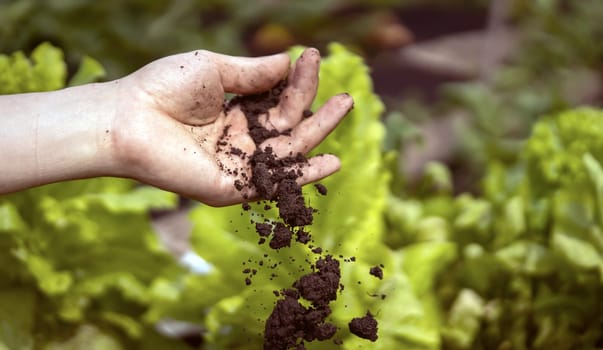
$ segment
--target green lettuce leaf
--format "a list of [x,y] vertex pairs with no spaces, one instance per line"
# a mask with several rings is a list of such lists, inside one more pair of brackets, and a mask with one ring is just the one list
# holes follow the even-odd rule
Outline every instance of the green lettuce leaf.
[[[142,344],[146,335],[159,338],[148,330],[152,321],[145,315],[165,299],[158,286],[162,285],[174,286],[188,274],[160,244],[150,225],[148,209],[170,209],[177,204],[177,195],[156,189],[138,185],[130,180],[110,178],[97,178],[51,184],[0,197],[0,326],[0,348],[17,349],[50,348],[80,349],[85,348],[112,349],[130,348],[131,344]],[[65,85],[66,67],[61,49],[45,43],[37,47],[28,59],[21,51],[10,55],[0,55],[0,93],[13,93],[59,89]],[[101,75],[103,68],[90,58],[84,60],[73,81],[74,84],[92,81]],[[157,343],[173,349],[177,342],[165,340]]]
[[82,85],[83,84],[95,82],[102,78],[106,76],[106,71],[100,63],[91,57],[87,56],[83,57],[79,67],[77,71],[74,75],[70,80],[68,84],[70,86]]
[[67,68],[63,58],[63,54],[61,50],[48,43],[43,43],[33,50],[31,54],[31,60],[27,58],[23,52],[16,52],[9,56],[5,55],[0,55],[0,94],[7,94],[27,92],[55,90],[64,87],[67,72]]
[[[369,309],[377,313],[377,318],[381,323],[378,342],[369,345],[384,349],[401,342],[423,349],[438,348],[437,323],[425,316],[428,312],[413,287],[399,255],[383,244],[385,228],[383,217],[389,196],[388,184],[390,176],[386,166],[387,160],[381,151],[384,135],[384,126],[380,121],[383,105],[372,91],[372,85],[367,68],[360,57],[334,43],[320,65],[320,85],[313,108],[317,108],[336,93],[347,92],[355,99],[355,108],[313,153],[334,153],[341,159],[342,165],[340,172],[320,182],[328,188],[329,194],[321,197],[311,185],[304,188],[304,193],[310,205],[319,211],[309,229],[316,244],[335,256],[355,257],[355,262],[342,262],[342,282],[346,287],[333,305],[332,319],[339,328],[346,350],[369,346],[366,341],[350,335],[347,325],[351,318],[365,314]],[[217,209],[205,206],[198,206],[190,215],[194,225],[192,241],[195,250],[215,267],[215,271],[194,281],[199,291],[187,304],[193,308],[207,308],[207,315],[203,321],[208,331],[207,338],[209,349],[261,347],[264,322],[271,311],[275,298],[272,292],[286,287],[307,271],[306,259],[315,259],[307,247],[298,244],[275,251],[257,244],[258,237],[250,220],[260,217],[275,217],[276,211],[266,213],[254,204],[249,212],[245,212],[238,206]],[[266,265],[276,264],[278,269],[260,268],[249,286],[245,286],[242,270],[248,267],[256,269],[260,260]],[[385,265],[383,282],[369,275],[369,268],[381,263]],[[451,253],[446,249],[435,249],[433,254],[426,254],[423,260],[426,264]],[[438,270],[440,265],[434,263],[425,273],[425,279],[413,274],[412,280],[418,279],[426,286],[430,285],[431,271]],[[308,345],[309,349],[327,349],[333,347],[331,343],[316,342]],[[173,312],[186,317],[186,310],[177,310],[175,306]],[[292,49],[292,56],[298,56],[302,48]]]

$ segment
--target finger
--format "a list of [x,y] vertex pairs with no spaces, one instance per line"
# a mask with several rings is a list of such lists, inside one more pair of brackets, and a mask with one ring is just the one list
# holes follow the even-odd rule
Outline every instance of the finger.
[[[331,154],[322,154],[309,158],[304,164],[296,164],[285,169],[285,173],[289,170],[293,170],[298,174],[302,174],[295,181],[301,186],[313,182],[318,181],[334,173],[340,169],[341,163],[337,157]],[[243,201],[254,201],[268,198],[261,198],[258,193],[257,189],[253,186],[246,187],[245,187],[236,195],[233,203]],[[277,184],[274,182],[273,194],[277,189]],[[227,205],[232,203],[228,202]],[[224,205],[223,203],[218,205]]]
[[318,84],[318,78],[320,62],[320,52],[314,48],[309,48],[305,50],[297,61],[293,70],[289,77],[288,86],[282,93],[279,108],[279,113],[276,113],[277,118],[272,117],[270,122],[277,130],[281,131],[292,128],[299,123],[303,116],[303,111],[309,109],[316,95]]
[[204,52],[217,66],[220,74],[223,87],[226,92],[241,94],[251,94],[263,92],[268,90],[285,78],[288,72],[290,63],[289,56],[285,53],[268,56],[252,58],[223,55],[211,52]]
[[336,156],[329,154],[322,154],[309,158],[308,163],[301,167],[301,171],[303,175],[296,180],[298,184],[303,185],[320,180],[334,173],[339,170],[341,166],[341,162]]
[[333,130],[353,106],[353,100],[349,94],[341,94],[331,98],[312,116],[304,120],[300,123],[291,131],[290,135],[282,135],[278,137],[266,140],[261,147],[271,146],[278,157],[285,157],[292,153],[299,153],[305,154],[314,148]]

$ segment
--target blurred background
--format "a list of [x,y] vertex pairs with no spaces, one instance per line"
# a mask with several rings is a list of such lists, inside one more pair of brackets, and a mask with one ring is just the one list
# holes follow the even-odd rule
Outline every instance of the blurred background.
[[[334,317],[345,333],[344,319],[354,310],[379,309],[380,340],[373,349],[591,349],[603,347],[603,171],[597,164],[603,161],[603,113],[589,110],[568,111],[580,106],[600,107],[603,103],[603,2],[599,0],[351,0],[259,1],[227,0],[122,0],[0,1],[0,93],[55,89],[63,85],[119,78],[162,56],[190,50],[204,49],[231,55],[257,56],[286,51],[296,45],[313,46],[332,56],[316,103],[344,88],[355,91],[356,109],[320,150],[341,154],[344,166],[336,179],[325,182],[335,195],[311,200],[323,213],[312,228],[323,244],[340,254],[357,256],[356,268],[385,263],[385,279],[377,283],[351,269],[344,270],[349,296],[342,296],[345,308],[335,309]],[[239,207],[214,210],[167,193],[115,179],[95,179],[43,187],[0,198],[0,349],[259,349],[265,308],[253,309],[258,299],[272,306],[272,292],[290,281],[261,279],[249,290],[237,273],[245,256],[262,258]],[[38,82],[12,91],[9,79]],[[362,348],[368,344],[345,338],[344,349]],[[291,254],[303,260],[307,251],[291,248]],[[286,261],[285,256],[270,252],[273,261]],[[314,345],[311,349],[331,349],[329,343]],[[53,76],[59,83],[44,86]]]
[[340,42],[364,57],[371,70],[375,90],[388,106],[383,119],[390,125],[387,146],[394,147],[404,142],[416,143],[418,136],[427,134],[421,147],[411,147],[405,151],[405,172],[413,178],[417,177],[427,159],[445,161],[453,168],[459,191],[469,190],[480,161],[490,156],[511,157],[516,153],[517,142],[524,138],[536,116],[582,103],[601,103],[600,71],[603,49],[597,40],[603,29],[603,9],[598,1],[524,0],[473,0],[339,1],[335,0],[283,1],[263,0],[252,3],[237,0],[215,1],[107,1],[97,2],[78,0],[50,1],[0,1],[0,52],[9,53],[18,50],[30,51],[41,42],[48,41],[64,50],[71,74],[84,54],[98,60],[106,69],[106,80],[120,77],[157,58],[173,53],[202,48],[232,55],[264,55],[283,51],[294,45],[314,46],[322,50],[331,42]]

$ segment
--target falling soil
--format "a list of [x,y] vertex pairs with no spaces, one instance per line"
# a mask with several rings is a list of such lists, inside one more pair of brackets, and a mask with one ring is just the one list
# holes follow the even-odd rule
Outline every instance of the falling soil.
[[[228,147],[228,143],[221,139],[218,143],[218,151],[225,151],[232,155],[247,158],[252,171],[250,179],[242,175],[232,185],[241,192],[245,187],[254,189],[260,199],[270,202],[275,202],[279,215],[277,222],[268,221],[255,223],[256,232],[259,236],[259,245],[268,241],[271,249],[280,249],[290,246],[294,236],[296,241],[305,244],[311,241],[311,236],[304,228],[313,222],[314,209],[306,205],[301,186],[295,181],[303,175],[303,166],[307,164],[307,158],[300,153],[278,158],[271,147],[261,148],[261,143],[270,138],[290,134],[290,129],[283,132],[266,129],[259,120],[262,115],[267,115],[267,111],[279,103],[281,94],[286,85],[283,81],[267,93],[250,96],[237,96],[230,100],[225,107],[226,113],[238,106],[247,118],[249,133],[257,147],[254,153],[248,156],[236,147]],[[338,328],[327,320],[331,313],[329,304],[336,299],[343,286],[340,282],[340,262],[329,254],[323,256],[323,248],[311,246],[312,252],[320,256],[315,263],[306,260],[310,265],[312,272],[301,277],[288,288],[274,292],[278,299],[272,312],[265,323],[264,350],[305,349],[304,342],[321,341],[333,338]],[[354,334],[372,341],[376,340],[377,321],[368,313],[364,318],[355,319],[350,322],[350,329]],[[321,184],[315,184],[315,188],[322,195],[327,195],[327,188]],[[252,284],[250,270],[245,268],[244,272],[250,275],[244,279],[247,285]],[[312,118],[312,111],[304,111],[303,118]],[[246,201],[243,205],[243,210],[250,210],[250,206]],[[336,339],[334,344],[342,344],[341,339]],[[273,206],[265,204],[264,209],[268,210]],[[224,135],[228,133],[229,126],[225,126]],[[275,268],[278,264],[274,264],[266,267]]]
[[327,195],[328,190],[327,189],[323,184],[317,183],[314,185],[315,187],[321,195]]
[[367,311],[367,314],[363,317],[356,318],[352,319],[348,325],[351,333],[361,338],[367,339],[372,341],[376,341],[378,337],[377,332],[378,331],[377,322],[371,313]]
[[[292,289],[286,289],[280,292],[284,298],[277,301],[276,305],[265,324],[264,345],[265,350],[291,349],[289,348],[304,349],[303,341],[325,340],[333,337],[338,329],[335,325],[326,321],[327,317],[332,313],[328,303],[336,299],[339,287],[340,270],[338,261],[328,255],[323,259],[319,259],[316,265],[317,271],[301,277],[294,284]],[[299,302],[302,298],[311,302],[311,307],[305,307]]]
[[374,276],[380,279],[383,279],[383,272],[380,266],[375,266],[371,268],[370,269],[369,273]]

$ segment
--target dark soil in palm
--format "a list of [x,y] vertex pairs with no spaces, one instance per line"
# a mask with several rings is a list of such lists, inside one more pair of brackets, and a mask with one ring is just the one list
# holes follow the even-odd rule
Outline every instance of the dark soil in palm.
[[[290,246],[293,239],[304,244],[311,241],[310,235],[304,228],[313,222],[314,209],[306,205],[301,187],[296,180],[303,175],[302,167],[308,163],[306,157],[300,153],[278,158],[270,147],[259,147],[266,139],[289,134],[289,130],[282,132],[266,129],[260,122],[260,116],[266,114],[269,109],[277,105],[285,85],[281,83],[267,93],[253,96],[238,96],[232,99],[226,107],[227,112],[237,104],[247,117],[249,132],[257,147],[256,151],[249,158],[252,174],[250,179],[243,178],[235,181],[234,186],[240,191],[247,187],[255,189],[261,200],[275,202],[279,212],[279,221],[275,222],[268,220],[254,224],[259,237],[259,245],[269,240],[270,249],[279,249]],[[337,294],[344,287],[340,283],[340,262],[330,255],[322,256],[322,248],[312,247],[314,253],[321,256],[314,264],[308,261],[312,272],[301,277],[290,287],[275,293],[280,297],[265,324],[264,349],[269,350],[305,349],[304,342],[332,339],[338,328],[327,320],[331,313],[329,304],[337,298]],[[376,322],[373,318],[374,324],[374,334],[370,334],[370,323],[363,322],[362,332],[355,334],[368,339],[376,339]],[[324,196],[328,193],[325,185],[315,184],[317,191]],[[250,210],[249,203],[243,203],[243,210]],[[311,117],[312,113],[308,111],[303,113],[305,118]],[[236,155],[237,150],[231,146],[230,153]],[[265,204],[265,210],[271,209],[271,205]],[[248,276],[244,283],[252,284]],[[342,344],[337,339],[335,344]],[[358,321],[353,326],[357,327]]]

